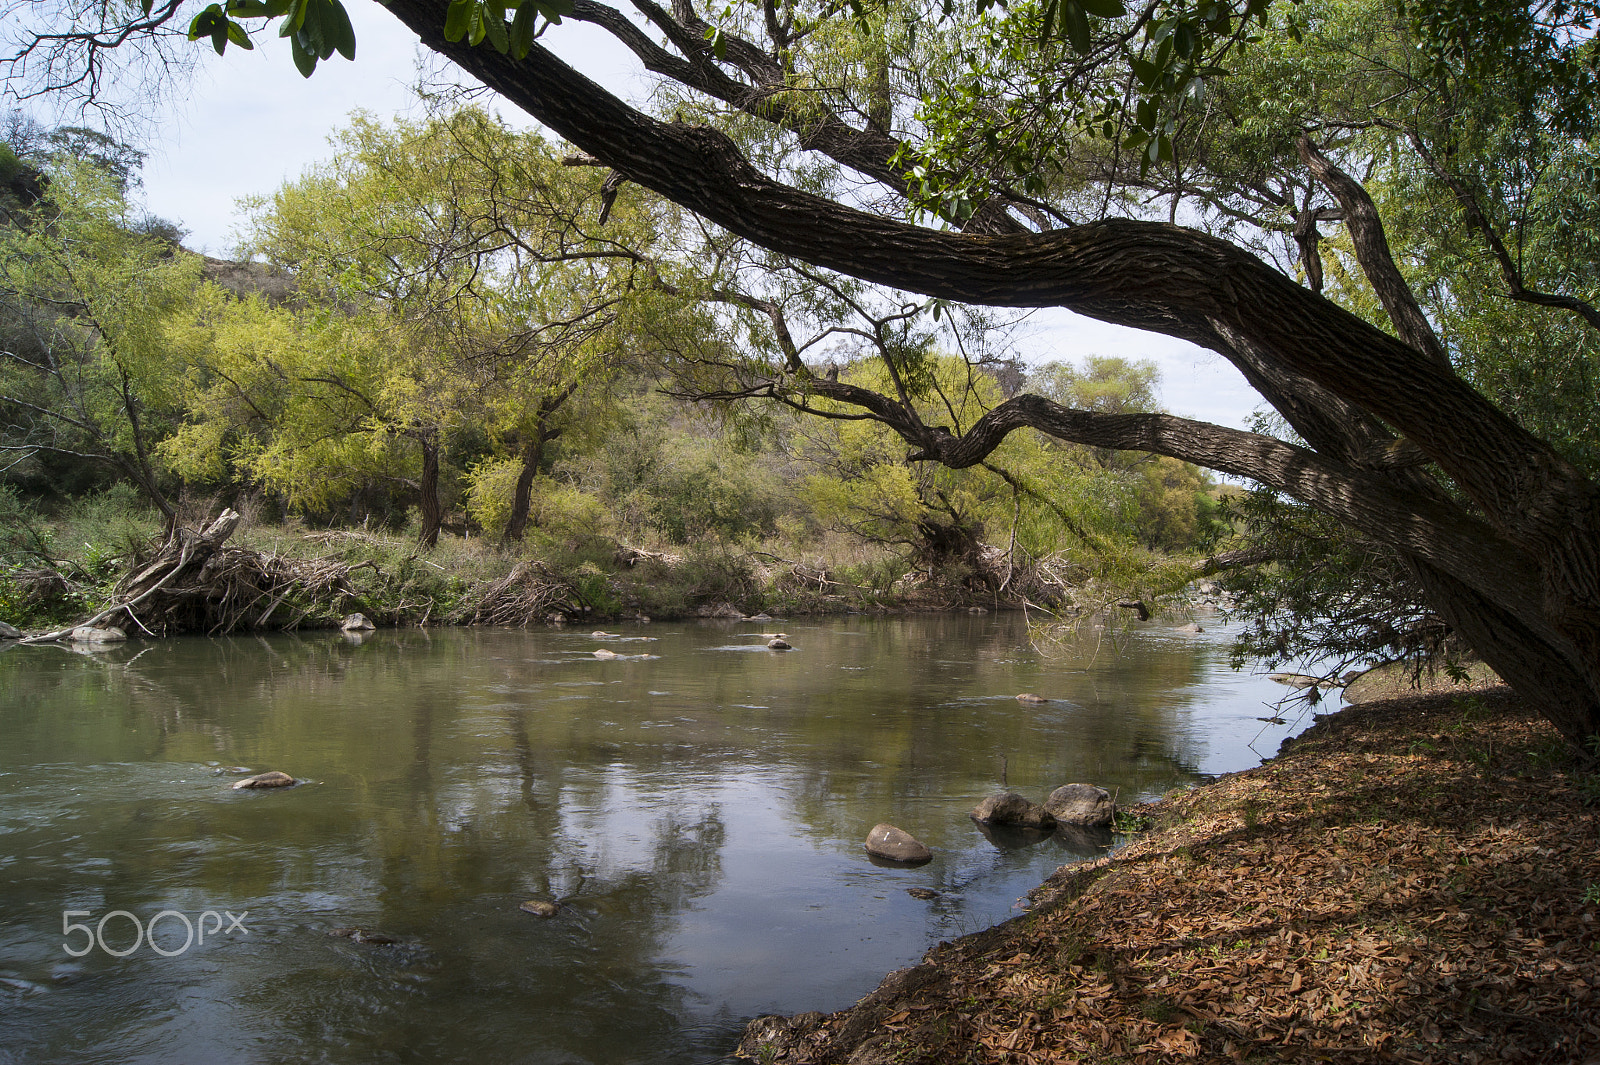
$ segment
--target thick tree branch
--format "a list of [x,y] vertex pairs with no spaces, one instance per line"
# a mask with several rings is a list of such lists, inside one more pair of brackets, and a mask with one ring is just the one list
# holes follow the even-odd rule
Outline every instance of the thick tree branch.
[[1448,356],[1393,259],[1383,225],[1375,204],[1362,185],[1330,160],[1315,146],[1307,134],[1302,133],[1296,141],[1299,155],[1315,177],[1338,201],[1342,210],[1344,223],[1350,233],[1358,262],[1402,339],[1416,349],[1444,366],[1449,367]]

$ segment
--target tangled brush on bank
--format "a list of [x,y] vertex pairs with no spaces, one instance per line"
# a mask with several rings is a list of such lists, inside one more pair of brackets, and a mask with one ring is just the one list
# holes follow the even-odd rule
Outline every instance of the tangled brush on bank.
[[568,582],[550,571],[543,563],[533,560],[520,561],[506,576],[486,584],[460,608],[451,620],[458,624],[525,625],[534,622],[544,622],[551,613],[565,614],[570,611],[575,592]]
[[[147,558],[139,560],[113,590],[111,604],[80,625],[118,624],[153,635],[192,632],[215,634],[266,628],[292,631],[312,616],[335,615],[342,604],[356,594],[349,578],[352,571],[372,563],[351,565],[334,559],[293,559],[226,544],[240,523],[240,514],[228,509],[202,529],[177,529]],[[57,639],[71,632],[70,628],[32,638],[32,642]]]

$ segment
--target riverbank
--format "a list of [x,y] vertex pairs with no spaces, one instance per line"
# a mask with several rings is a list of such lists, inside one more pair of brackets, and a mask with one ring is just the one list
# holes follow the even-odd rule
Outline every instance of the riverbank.
[[[33,635],[87,625],[97,616],[128,634],[161,635],[335,628],[356,612],[380,627],[487,624],[516,626],[662,620],[1020,608],[1025,603],[1075,616],[1124,608],[1145,612],[1143,602],[1122,602],[1128,594],[1057,558],[1013,568],[1002,551],[985,554],[985,568],[916,566],[889,550],[830,536],[814,544],[705,542],[687,546],[634,546],[599,534],[509,548],[477,538],[446,535],[430,550],[388,534],[356,529],[310,531],[296,524],[260,525],[234,512],[165,535],[149,514],[121,506],[84,504],[73,521],[23,526],[0,542],[0,622]],[[1124,582],[1174,593],[1196,572],[1196,560],[1150,554],[1136,559]],[[1196,592],[1192,606],[1207,608],[1219,600]]]
[[856,1006],[836,1014],[757,1019],[747,1029],[739,1054],[754,1061],[795,1063],[1272,1061],[1589,1062],[1600,1053],[1600,776],[1504,688],[1468,695],[1425,695],[1352,707],[1322,718],[1269,763],[1135,809],[1149,830],[1112,857],[1064,868],[1036,891],[1034,908],[1023,917],[934,949],[921,965],[893,974]]

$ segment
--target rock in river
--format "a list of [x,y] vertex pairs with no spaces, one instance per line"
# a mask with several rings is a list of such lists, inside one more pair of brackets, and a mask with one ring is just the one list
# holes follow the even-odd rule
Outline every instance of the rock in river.
[[897,827],[881,822],[871,830],[865,842],[865,847],[869,854],[892,861],[910,863],[922,863],[931,860],[932,854],[930,849],[910,835]]
[[123,630],[113,627],[103,627],[80,626],[72,630],[68,637],[69,641],[81,643],[107,643],[124,641],[127,637]]
[[399,937],[384,932],[353,927],[331,929],[327,934],[331,937],[349,938],[352,942],[377,945],[392,945],[400,943]]
[[1047,703],[1051,700],[1043,696],[1029,692],[1024,692],[1016,696],[1016,700],[1021,703],[1030,704],[1042,704]]
[[375,624],[363,614],[358,612],[347,616],[342,621],[340,626],[341,630],[348,632],[370,631],[376,628]]
[[234,789],[276,788],[291,786],[297,783],[296,779],[289,775],[280,771],[270,771],[247,777],[230,785]]
[[1044,807],[1057,821],[1075,825],[1100,826],[1112,824],[1115,818],[1116,806],[1110,794],[1102,788],[1075,782],[1055,789],[1046,800]]
[[554,917],[560,908],[559,904],[551,901],[543,900],[528,900],[519,904],[519,909],[527,913],[544,918]]
[[14,640],[21,639],[23,635],[18,629],[4,622],[0,622],[0,639]]
[[1037,828],[1045,828],[1054,824],[1054,816],[1043,807],[1014,792],[1008,792],[990,796],[979,803],[971,812],[970,816],[981,823],[992,823]]
[[793,649],[791,644],[780,637],[774,637],[768,641],[766,646],[770,649],[775,650],[784,651]]

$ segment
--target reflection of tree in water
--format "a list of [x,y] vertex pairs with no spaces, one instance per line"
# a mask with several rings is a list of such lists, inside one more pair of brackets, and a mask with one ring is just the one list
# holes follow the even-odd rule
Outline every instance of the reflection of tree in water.
[[[434,764],[443,737],[431,711],[418,707],[412,713],[413,754],[394,816],[375,818],[364,844],[373,860],[374,890],[381,903],[371,921],[420,944],[422,951],[370,950],[337,941],[320,953],[341,955],[351,971],[317,974],[310,986],[260,992],[255,1005],[283,1017],[308,1045],[357,1042],[396,1049],[414,1060],[496,1060],[556,1061],[672,1060],[662,1048],[676,1046],[685,993],[661,947],[677,915],[720,882],[726,831],[716,805],[662,807],[618,800],[618,766],[607,774],[573,763],[560,751],[546,752],[532,741],[521,709],[503,713],[509,746],[504,765]],[[516,911],[520,899],[559,896],[565,908],[555,919],[539,920]]]
[[[990,790],[1009,786],[1037,800],[1060,784],[1083,780],[1136,796],[1197,780],[1198,744],[1177,723],[1202,692],[1209,651],[1186,641],[1129,641],[1117,651],[1091,640],[1064,646],[1059,657],[1043,661],[1028,647],[1022,619],[915,618],[879,625],[861,638],[873,650],[871,675],[827,694],[831,714],[792,722],[796,738],[827,755],[794,762],[791,790],[799,817],[823,839],[853,838],[878,821],[905,817],[927,822],[930,801],[942,806],[935,820],[946,830],[966,837],[965,810]],[[1019,706],[1011,698],[1042,671],[1052,703]]]

